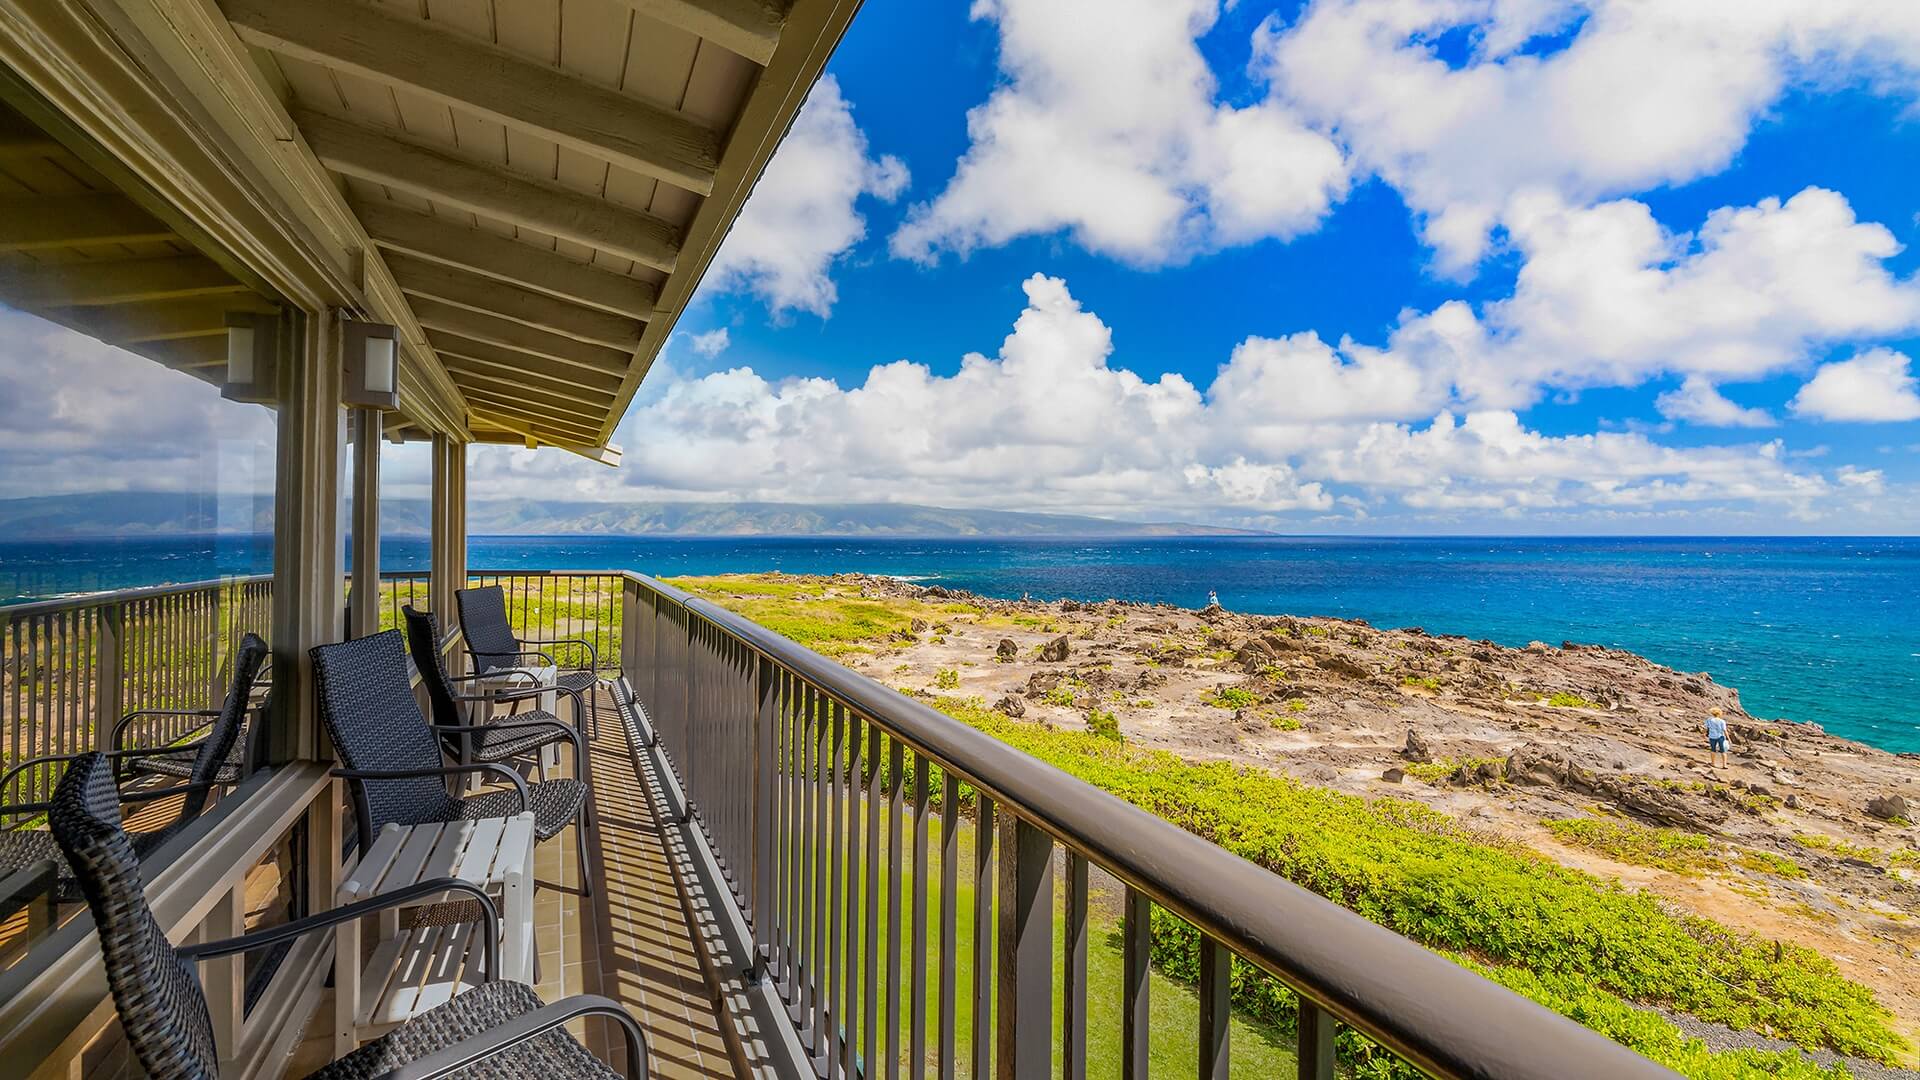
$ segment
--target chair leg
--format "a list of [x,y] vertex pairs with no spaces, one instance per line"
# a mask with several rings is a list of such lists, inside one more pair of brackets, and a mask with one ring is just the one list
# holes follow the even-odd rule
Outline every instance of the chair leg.
[[576,818],[575,826],[581,886],[581,896],[589,899],[592,895],[592,880],[588,857],[588,847],[586,838],[587,824],[587,804],[583,803],[582,807]]

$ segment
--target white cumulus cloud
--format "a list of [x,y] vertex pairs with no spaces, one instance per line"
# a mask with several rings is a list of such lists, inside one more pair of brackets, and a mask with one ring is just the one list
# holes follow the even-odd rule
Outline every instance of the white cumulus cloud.
[[628,452],[619,472],[514,450],[476,459],[476,482],[491,490],[570,490],[624,497],[814,501],[870,500],[1269,524],[1414,514],[1445,522],[1464,514],[1643,514],[1695,509],[1772,507],[1793,514],[1812,514],[1842,488],[1858,494],[1860,482],[1816,471],[1788,455],[1780,442],[1672,448],[1637,432],[1552,435],[1529,429],[1511,409],[1437,409],[1443,392],[1390,351],[1330,346],[1311,333],[1243,340],[1204,390],[1175,373],[1149,380],[1117,362],[1112,330],[1057,278],[1036,274],[1023,282],[1026,304],[995,354],[969,353],[950,374],[905,360],[873,366],[857,386],[814,377],[775,382],[744,366],[672,382],[630,415],[619,438]]
[[723,353],[730,346],[730,334],[728,328],[722,327],[710,331],[688,335],[688,345],[696,355],[711,359]]
[[1661,414],[1670,419],[1711,427],[1768,427],[1778,423],[1766,409],[1741,406],[1729,399],[1709,381],[1697,374],[1687,377],[1678,388],[1660,394],[1654,403]]
[[1004,83],[968,115],[969,146],[945,188],[931,201],[914,207],[890,241],[894,254],[924,262],[1025,236],[1067,232],[1083,247],[1142,266],[1178,262],[1202,250],[1271,236],[1285,238],[1312,229],[1348,188],[1347,168],[1338,147],[1274,100],[1237,105],[1218,100],[1217,82],[1195,41],[1214,25],[1218,0],[976,0],[972,15],[997,23]]
[[271,488],[274,415],[263,407],[225,401],[216,388],[187,375],[22,312],[0,307],[0,498],[106,490],[220,492]]
[[[1416,211],[1443,267],[1464,271],[1478,261],[1513,197],[1544,189],[1571,203],[1585,203],[1714,174],[1734,159],[1755,124],[1790,88],[1867,81],[1885,93],[1911,97],[1920,86],[1920,6],[1895,0],[1538,0],[1316,0],[1292,26],[1270,16],[1256,44],[1265,70],[1289,108],[1336,136],[1358,169],[1387,179]],[[1466,57],[1441,55],[1442,41],[1465,43]]]
[[1920,381],[1913,373],[1910,358],[1889,348],[1873,348],[1843,361],[1823,364],[1792,400],[1791,407],[1797,415],[1829,421],[1892,422],[1920,419]]
[[827,317],[838,295],[831,273],[835,261],[866,236],[866,219],[856,205],[863,195],[891,202],[907,187],[908,169],[896,156],[870,157],[868,143],[834,77],[827,75],[816,83],[790,131],[769,163],[710,266],[711,281],[723,289],[746,290],[762,298],[775,316],[797,310]]
[[1545,196],[1527,199],[1514,216],[1513,236],[1524,259],[1512,294],[1477,311],[1458,301],[1403,320],[1387,346],[1409,363],[1452,384],[1458,401],[1481,407],[1516,408],[1533,404],[1545,388],[1631,387],[1667,373],[1697,378],[1708,384],[1754,380],[1795,368],[1824,346],[1901,333],[1920,325],[1920,283],[1891,275],[1884,262],[1901,249],[1886,227],[1857,220],[1844,196],[1812,187],[1783,202],[1771,198],[1749,207],[1725,207],[1711,213],[1696,234],[1672,234],[1657,223],[1644,204],[1627,199],[1579,209]]

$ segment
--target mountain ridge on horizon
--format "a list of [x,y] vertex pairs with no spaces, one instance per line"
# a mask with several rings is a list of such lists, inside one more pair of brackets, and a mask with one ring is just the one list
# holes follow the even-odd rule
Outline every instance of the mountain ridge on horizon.
[[[623,503],[515,498],[469,501],[468,532],[473,535],[632,536],[1003,537],[1097,537],[1263,536],[1262,531],[1178,522],[1129,522],[1086,515],[946,508],[904,503],[827,503],[640,501]],[[102,492],[0,499],[0,535],[51,539],[265,533],[272,529],[272,498],[258,495],[246,501],[201,493]],[[424,498],[383,499],[383,533],[398,536],[428,534],[428,502]]]

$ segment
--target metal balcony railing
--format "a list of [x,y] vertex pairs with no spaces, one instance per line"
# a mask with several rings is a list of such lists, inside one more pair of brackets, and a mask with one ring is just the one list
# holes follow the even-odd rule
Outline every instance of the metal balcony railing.
[[[1149,955],[1155,910],[1184,919],[1201,933],[1194,1050],[1201,1077],[1229,1076],[1233,979],[1274,979],[1297,996],[1299,1077],[1332,1080],[1341,1025],[1435,1077],[1613,1078],[1674,1075],[1630,1051],[1250,862],[717,606],[635,573],[474,572],[474,582],[503,585],[521,632],[534,637],[585,637],[630,679],[686,811],[682,824],[700,832],[725,895],[683,896],[688,909],[730,906],[749,928],[752,976],[770,989],[810,1072],[819,1077],[1085,1077],[1088,1068],[1090,883],[1110,882],[1123,892],[1117,927],[1124,956],[1118,1031],[1095,1030],[1096,1038],[1119,1041],[1123,1077],[1145,1080],[1151,1029]],[[271,609],[270,580],[253,578],[97,595],[0,609],[0,722],[9,756],[75,752],[98,744],[98,716],[203,703],[218,676],[222,651],[247,630],[265,633]],[[382,616],[427,599],[425,574],[383,574]],[[41,799],[52,777],[25,777],[6,801]],[[974,929],[963,956],[962,903]]]
[[[262,575],[96,594],[0,607],[0,763],[107,748],[115,724],[124,714],[140,710],[203,708],[219,699],[224,683],[223,662],[246,632],[268,635],[272,600],[272,577]],[[178,716],[149,718],[126,733],[130,745],[162,745],[183,736],[206,720]],[[21,772],[0,794],[0,805],[35,803],[48,799],[58,775],[45,770]]]
[[[743,618],[649,578],[628,573],[623,623],[625,667],[751,933],[756,962],[772,980],[817,1076],[899,1076],[904,1062],[953,1077],[964,1055],[975,1076],[1081,1078],[1088,1068],[1088,870],[1097,869],[1124,886],[1123,1076],[1145,1080],[1148,1060],[1150,918],[1158,906],[1201,932],[1198,1030],[1193,1033],[1200,1077],[1227,1077],[1232,959],[1237,957],[1298,995],[1299,1076],[1332,1080],[1337,1025],[1346,1025],[1426,1073],[1442,1077],[1616,1079],[1673,1073],[1311,892]],[[972,878],[972,986],[960,987],[957,919],[963,872]],[[956,839],[965,792],[972,794],[973,859],[963,869]],[[1055,891],[1062,891],[1061,940],[1055,941]],[[957,1002],[969,997],[972,1023],[962,1030]],[[940,873],[930,881],[928,851],[938,845]]]

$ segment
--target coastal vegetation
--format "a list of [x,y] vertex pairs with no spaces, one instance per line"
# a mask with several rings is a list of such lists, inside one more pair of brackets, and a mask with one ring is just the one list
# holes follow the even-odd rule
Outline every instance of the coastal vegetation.
[[[1034,699],[1080,713],[1084,732],[1013,720],[959,693],[951,659],[928,673],[933,689],[909,691],[954,717],[1326,896],[1691,1077],[1839,1077],[1791,1051],[1711,1051],[1652,1007],[1868,1059],[1895,1062],[1911,1053],[1886,1009],[1817,950],[1758,938],[1626,889],[1610,879],[1559,865],[1523,845],[1404,798],[1359,798],[1230,762],[1197,762],[1130,743],[1107,699],[1127,709],[1155,708],[1155,699],[1099,690],[1070,671]],[[941,622],[1075,635],[1075,620],[953,598],[874,596],[832,582],[772,575],[675,580],[671,584],[738,612],[810,648],[835,656],[856,656],[940,637]],[[1621,862],[1693,874],[1738,869],[1803,878],[1807,868],[1784,855],[1707,842],[1692,833],[1597,816],[1562,818],[1545,826],[1561,842]],[[1291,1029],[1288,992],[1262,974],[1237,964],[1233,982],[1238,1009],[1276,1032]],[[1207,693],[1204,704],[1245,713],[1264,726],[1294,729],[1310,703],[1298,696],[1276,700],[1225,683]],[[1191,930],[1163,916],[1153,928],[1156,971],[1177,982],[1187,978]],[[1844,841],[1808,833],[1800,845],[1814,855],[1858,858],[1895,869],[1916,858],[1908,849],[1865,851]],[[1170,639],[1139,667],[1229,664],[1232,651]],[[1356,1077],[1413,1075],[1349,1034],[1341,1051]],[[1405,765],[1406,776],[1441,786],[1460,769],[1500,758],[1441,757]],[[1539,707],[1599,708],[1583,694],[1534,694]],[[1287,688],[1289,673],[1269,662],[1249,671],[1265,686]],[[1309,642],[1330,637],[1321,626],[1306,624],[1276,633]],[[1429,690],[1428,675],[1415,673],[1407,688]],[[970,813],[971,792],[963,786],[960,813]]]

